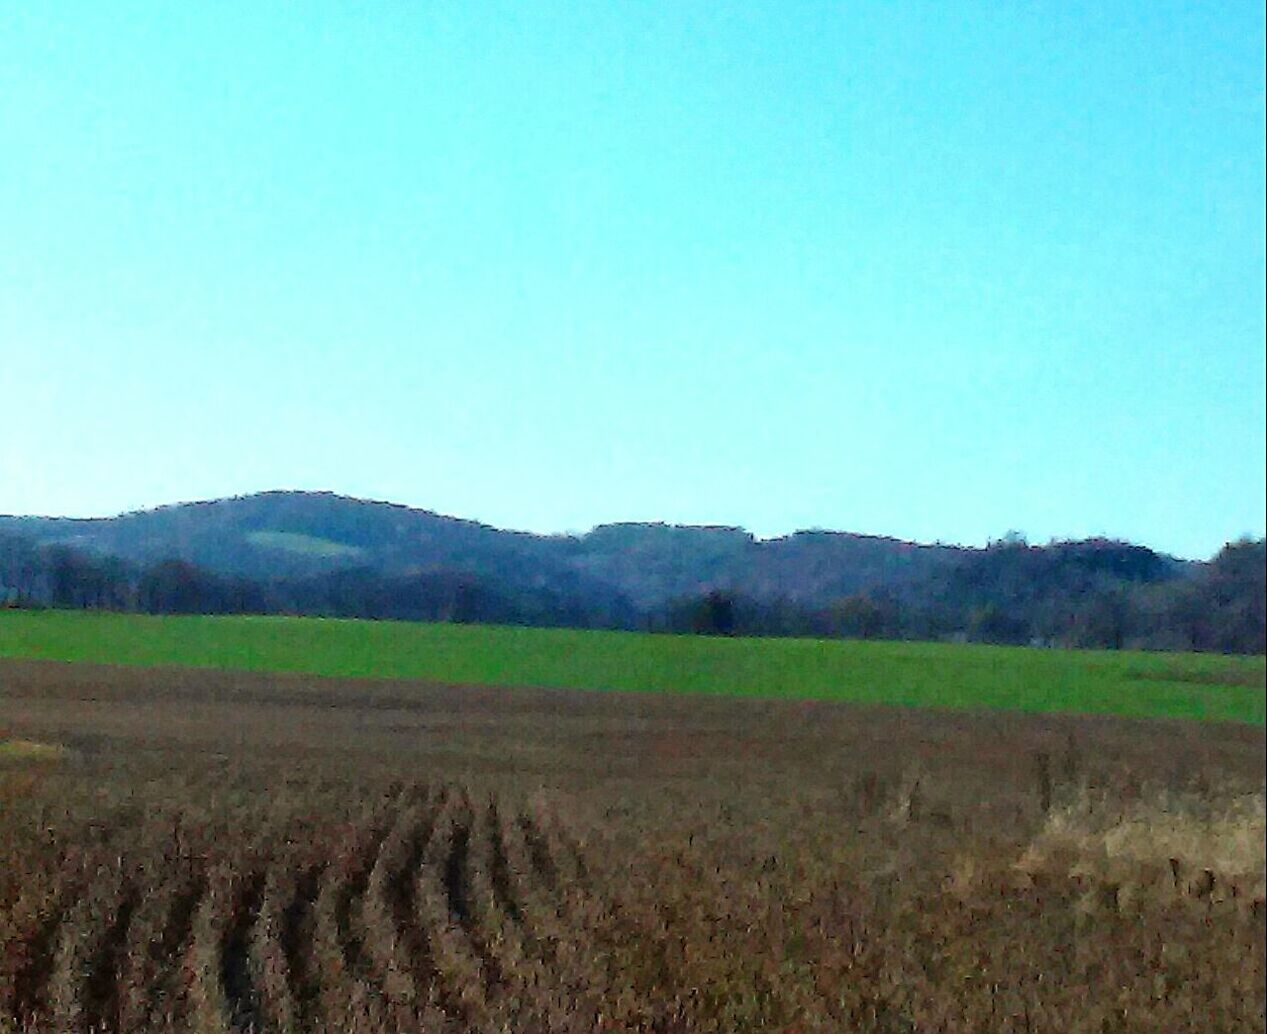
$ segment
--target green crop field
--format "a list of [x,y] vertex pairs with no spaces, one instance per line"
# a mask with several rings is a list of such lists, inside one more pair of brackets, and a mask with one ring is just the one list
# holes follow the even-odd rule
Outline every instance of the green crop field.
[[569,630],[267,617],[209,616],[160,617],[60,611],[0,612],[0,657],[85,661],[146,666],[169,665],[293,672],[346,677],[421,679],[492,685],[527,685],[579,689],[696,693],[960,708],[987,708],[1264,722],[1264,659],[1209,655],[1081,651],[928,643],[719,638]]

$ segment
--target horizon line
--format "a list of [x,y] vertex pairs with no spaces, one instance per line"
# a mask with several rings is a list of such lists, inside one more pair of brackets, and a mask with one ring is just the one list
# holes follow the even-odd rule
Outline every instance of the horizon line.
[[[945,540],[922,541],[891,534],[853,531],[816,526],[798,528],[791,531],[763,536],[739,524],[717,523],[679,523],[662,519],[646,520],[616,520],[599,522],[582,531],[543,531],[494,525],[475,518],[458,516],[395,500],[353,495],[329,488],[272,488],[240,493],[142,506],[94,516],[78,516],[30,513],[26,514],[3,513],[0,519],[89,522],[110,521],[192,506],[212,505],[268,496],[321,496],[362,504],[391,507],[442,519],[474,525],[504,533],[549,538],[582,538],[600,529],[618,527],[660,527],[674,529],[740,532],[759,543],[790,539],[800,535],[823,534],[882,540],[922,548],[942,548],[969,551],[983,551],[1016,535],[1018,542],[1036,548],[1084,542],[1118,543],[1150,549],[1155,554],[1182,562],[1206,562],[1208,558],[1187,557],[1163,551],[1117,536],[1098,534],[1076,537],[1050,536],[1045,543],[1031,542],[1022,530],[1012,529],[979,545]],[[1224,546],[1240,541],[1260,539],[1265,536],[1246,533],[1227,540]]]

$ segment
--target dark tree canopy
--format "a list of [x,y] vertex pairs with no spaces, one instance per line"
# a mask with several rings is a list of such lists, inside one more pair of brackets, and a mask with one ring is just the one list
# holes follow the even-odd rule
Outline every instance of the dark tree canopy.
[[[739,529],[625,525],[596,530],[593,540],[520,535],[398,508],[387,509],[424,540],[433,533],[445,542],[433,563],[402,565],[372,545],[382,540],[381,505],[283,495],[275,504],[296,510],[299,531],[244,531],[242,551],[289,550],[290,560],[266,574],[251,575],[227,552],[190,549],[183,555],[126,557],[13,531],[47,526],[0,521],[0,605],[134,610],[153,613],[286,613],[358,618],[636,629],[715,635],[823,636],[868,639],[956,639],[1005,644],[1264,653],[1267,564],[1263,539],[1231,542],[1209,563],[1184,563],[1133,544],[1100,539],[1035,545],[1014,534],[978,550],[925,547],[828,532],[805,532],[774,542],[757,542]],[[227,518],[224,507],[207,505],[158,514],[180,532],[175,543],[212,541]],[[244,510],[248,517],[280,519],[257,498]],[[222,558],[222,566],[195,561],[191,554]]]

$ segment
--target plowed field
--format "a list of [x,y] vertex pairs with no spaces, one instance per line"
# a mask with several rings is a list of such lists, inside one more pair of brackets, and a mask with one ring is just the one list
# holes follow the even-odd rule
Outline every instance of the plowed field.
[[1265,985],[1262,856],[1264,739],[1261,728],[1235,724],[921,711],[828,704],[584,692],[0,661],[0,741],[25,745],[0,754],[0,1030],[219,1031],[1262,1030]]

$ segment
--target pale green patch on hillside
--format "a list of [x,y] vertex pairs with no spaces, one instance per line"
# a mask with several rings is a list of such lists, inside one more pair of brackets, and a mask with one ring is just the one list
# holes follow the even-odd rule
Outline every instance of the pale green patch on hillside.
[[65,754],[65,748],[59,745],[19,739],[0,740],[0,762],[10,761],[25,762],[56,761]]
[[361,556],[364,552],[362,548],[304,534],[278,531],[254,531],[246,534],[246,539],[252,546],[307,556],[330,558],[338,557],[349,558]]

